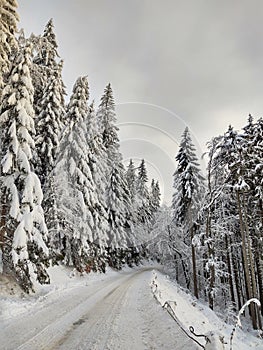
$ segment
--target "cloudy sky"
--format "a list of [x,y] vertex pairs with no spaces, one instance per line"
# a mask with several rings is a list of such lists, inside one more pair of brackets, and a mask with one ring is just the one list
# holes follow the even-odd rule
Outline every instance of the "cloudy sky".
[[187,1],[171,0],[19,0],[20,27],[24,28],[28,36],[32,32],[40,34],[49,19],[53,18],[61,57],[65,62],[63,75],[69,95],[76,77],[84,74],[89,76],[91,97],[98,103],[106,83],[111,82],[113,87],[120,130],[121,145],[125,160],[131,157],[135,159],[143,158],[147,161],[150,175],[160,179],[166,202],[171,198],[172,174],[176,165],[174,161],[181,135],[186,125],[190,128],[199,154],[205,151],[205,143],[213,136],[223,133],[230,123],[238,129],[243,126],[249,113],[257,117],[263,114],[263,1],[244,0],[191,0]]

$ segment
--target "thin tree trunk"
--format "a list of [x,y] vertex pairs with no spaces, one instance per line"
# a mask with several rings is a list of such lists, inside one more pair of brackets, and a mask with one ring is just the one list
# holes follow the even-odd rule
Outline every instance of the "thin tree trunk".
[[[228,280],[230,291],[231,300],[233,305],[235,305],[235,299],[233,283],[232,277],[232,273],[231,258],[229,248],[230,250],[227,234],[225,237],[226,248],[227,256],[227,257],[228,274],[229,274]],[[231,242],[230,243],[231,245]]]
[[190,229],[191,245],[192,259],[193,277],[194,290],[194,294],[197,299],[199,298],[198,293],[198,289],[197,274],[196,259],[195,248],[192,242],[194,234],[193,230],[193,226],[192,223]]
[[[215,279],[215,269],[214,264],[209,264],[209,285],[208,298],[209,306],[213,311],[214,305],[214,297]],[[207,215],[206,228],[206,236],[208,239],[211,238],[211,221],[210,210],[209,210]],[[208,249],[208,259],[210,259],[214,260],[214,250],[211,246],[211,243],[209,242],[207,243]]]
[[[251,243],[251,239],[249,233],[249,229],[247,217],[247,214],[244,208],[248,208],[244,200],[244,194],[243,197],[243,205],[244,219],[245,231],[246,229],[247,247],[248,253],[250,272],[251,276],[252,290],[252,297],[255,298],[259,299],[257,289],[256,279],[255,272],[255,267],[254,256],[252,250]],[[259,314],[257,306],[253,303],[254,312],[255,312],[257,318],[257,322],[258,322],[255,329],[262,329],[262,325],[261,318],[260,314]]]
[[240,310],[243,304],[242,300],[241,285],[238,270],[238,262],[236,256],[233,255],[233,253],[232,253],[233,269],[234,273],[235,289],[236,289],[237,301],[238,310]]
[[[245,281],[248,293],[248,298],[250,299],[254,297],[253,292],[252,286],[251,275],[249,267],[249,264],[250,264],[251,267],[251,261],[249,262],[249,258],[248,249],[249,243],[246,234],[245,226],[244,226],[242,209],[241,204],[240,194],[241,193],[237,192],[237,200],[239,216],[240,228],[242,240],[242,251],[244,263],[244,267]],[[257,318],[256,311],[254,303],[253,303],[251,304],[250,305],[250,311],[252,322],[253,328],[257,330]]]

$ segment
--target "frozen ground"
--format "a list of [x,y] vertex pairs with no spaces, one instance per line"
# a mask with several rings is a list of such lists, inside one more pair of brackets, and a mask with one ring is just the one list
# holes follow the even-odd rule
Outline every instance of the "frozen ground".
[[[21,297],[21,290],[13,288],[10,295],[10,285],[6,282],[0,284],[0,350],[39,350],[63,349],[68,350],[95,350],[99,349],[114,350],[151,350],[155,349],[180,350],[190,350],[201,349],[182,331],[180,327],[161,306],[167,300],[176,302],[175,312],[185,330],[191,325],[195,327],[196,333],[208,333],[212,331],[217,335],[224,335],[227,342],[225,349],[229,349],[229,337],[232,327],[228,327],[216,317],[214,313],[175,285],[164,275],[151,267],[141,267],[137,269],[126,269],[121,272],[108,271],[106,275],[100,274],[91,274],[83,276],[73,275],[70,270],[59,267],[54,267],[50,270],[52,279],[51,285],[38,287],[35,295]],[[263,349],[261,340],[238,331],[235,336],[233,350],[258,349]],[[153,297],[151,289],[153,280],[157,287],[156,296],[160,304]]]
[[36,296],[28,297],[23,300],[19,300],[15,297],[6,297],[1,300],[1,307],[2,313],[0,317],[1,325],[0,329],[1,349],[37,350],[66,349],[81,349],[85,350],[108,349],[132,350],[149,349],[180,349],[193,350],[197,348],[155,300],[152,295],[150,287],[152,276],[152,268],[145,267],[135,270],[130,269],[120,273],[110,272],[106,275],[92,275],[84,277],[68,278],[68,272],[60,269],[53,269],[52,275],[58,281],[47,287],[41,287],[37,292]]

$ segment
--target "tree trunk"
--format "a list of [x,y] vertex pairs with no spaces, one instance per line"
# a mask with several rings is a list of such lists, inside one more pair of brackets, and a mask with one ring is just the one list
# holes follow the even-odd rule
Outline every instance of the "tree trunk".
[[198,289],[197,274],[196,261],[195,248],[192,242],[194,234],[193,229],[193,225],[191,225],[190,230],[191,243],[192,259],[193,276],[194,294],[197,299],[199,298],[198,293]]
[[[251,272],[249,266],[251,267],[251,261],[249,261],[249,252],[248,254],[249,243],[245,228],[244,222],[243,219],[243,214],[241,204],[240,194],[241,193],[237,192],[237,201],[239,216],[240,227],[242,242],[242,250],[244,265],[244,269],[245,281],[248,293],[248,298],[250,299],[254,297],[253,293],[251,277]],[[254,303],[250,303],[250,312],[252,323],[254,329],[257,329],[257,320],[256,309]]]
[[232,276],[232,271],[231,258],[229,249],[231,248],[228,246],[231,245],[231,241],[230,244],[229,244],[227,234],[225,237],[226,248],[227,256],[227,260],[228,272],[229,276],[228,279],[230,291],[231,300],[233,305],[235,305],[235,299],[233,283]]
[[[247,218],[247,214],[244,208],[247,208],[247,203],[246,205],[244,198],[244,194],[242,197],[243,199],[243,203],[244,221],[245,231],[246,229],[247,246],[249,262],[249,266],[250,270],[252,287],[252,297],[255,298],[259,299],[257,288],[255,272],[255,267],[254,256],[252,250],[251,238],[250,238],[248,222]],[[257,324],[255,329],[262,329],[262,326],[261,317],[258,311],[258,307],[253,303],[254,311],[256,315],[257,320]]]
[[231,252],[233,264],[233,268],[234,276],[235,286],[237,298],[237,304],[238,310],[240,310],[243,304],[242,300],[241,285],[239,275],[238,263],[237,259],[235,255],[233,255],[232,249],[231,247]]

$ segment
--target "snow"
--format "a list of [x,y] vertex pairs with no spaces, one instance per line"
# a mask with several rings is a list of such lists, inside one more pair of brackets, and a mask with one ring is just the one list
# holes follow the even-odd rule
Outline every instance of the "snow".
[[20,212],[19,197],[16,185],[15,186],[14,180],[15,180],[13,175],[8,175],[4,180],[4,185],[10,192],[11,196],[10,213],[11,217],[12,217],[18,220],[19,218]]
[[[153,293],[162,306],[168,301],[170,304],[176,316],[185,330],[189,330],[189,326],[193,326],[196,334],[202,334],[207,335],[211,342],[206,345],[205,349],[215,350],[222,349],[229,349],[231,333],[233,329],[233,325],[229,325],[223,322],[208,306],[194,298],[191,294],[170,280],[169,277],[162,274],[154,270],[151,284]],[[255,335],[244,331],[239,328],[236,331],[233,341],[233,349],[243,350],[254,349],[263,349],[263,340],[258,337],[255,330]],[[206,342],[201,338],[196,339],[205,346]],[[225,344],[223,348],[221,338]]]
[[13,164],[13,156],[12,152],[11,152],[8,150],[2,161],[2,166],[3,172],[4,174],[8,173],[8,172],[11,168]]
[[[150,288],[151,273],[152,267],[142,267],[134,269],[127,268],[120,272],[108,270],[106,275],[92,273],[88,275],[81,276],[72,269],[58,266],[48,269],[51,276],[51,286],[38,286],[35,295],[23,296],[19,299],[21,291],[12,289],[7,295],[7,284],[5,283],[5,295],[0,300],[0,320],[1,326],[0,330],[1,346],[5,349],[47,349],[51,348],[62,349],[106,349],[110,350],[123,349],[131,350],[158,349],[169,350],[173,348],[188,350],[198,349],[174,323],[156,302],[152,296]],[[3,295],[2,283],[0,285],[0,294]]]
[[[201,348],[183,332],[167,311],[160,307],[153,296],[151,289],[155,292],[156,299],[163,305],[167,301],[175,301],[170,303],[181,326],[187,330],[190,325],[194,327],[196,334],[206,334],[211,342],[206,345],[205,350],[229,349],[229,342],[232,326],[224,324],[210,309],[173,283],[154,266],[139,267],[134,269],[126,268],[120,273],[109,269],[106,274],[93,273],[81,275],[71,268],[59,266],[53,266],[48,271],[51,277],[51,285],[44,285],[36,284],[36,294],[26,295],[14,284],[2,275],[0,277],[0,337],[2,341],[1,345],[5,349],[32,349],[36,350],[45,348],[66,349],[105,349],[109,350],[124,349],[130,350],[153,349],[174,349],[193,350]],[[262,340],[238,329],[234,338],[233,349],[245,350],[252,349],[262,349]],[[196,338],[199,342],[206,343],[202,338]],[[220,336],[224,337],[225,345],[222,344]]]

